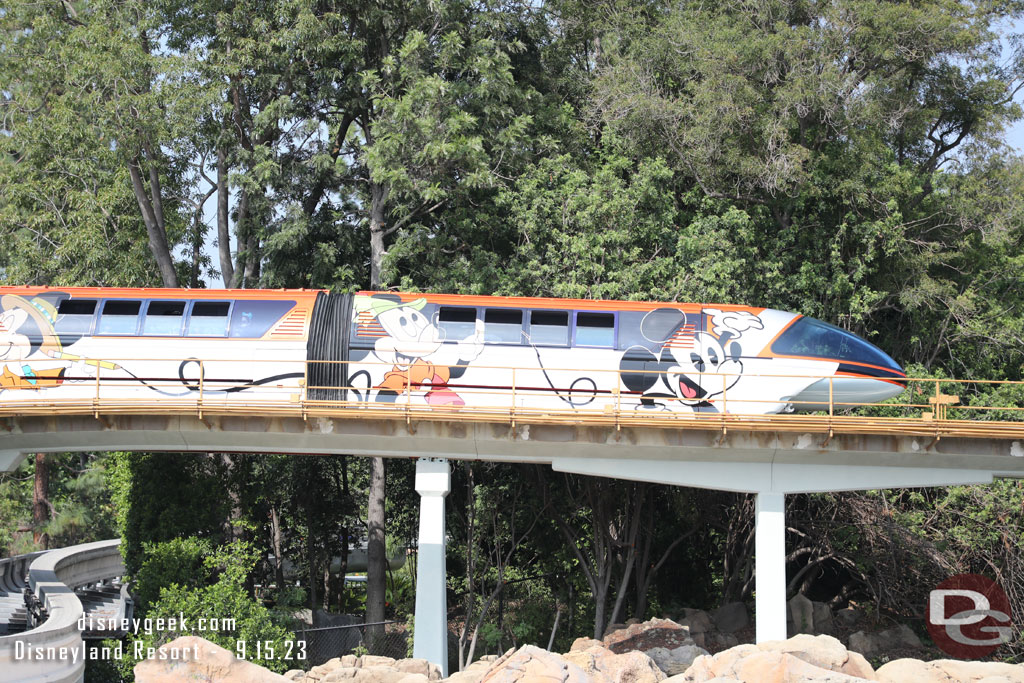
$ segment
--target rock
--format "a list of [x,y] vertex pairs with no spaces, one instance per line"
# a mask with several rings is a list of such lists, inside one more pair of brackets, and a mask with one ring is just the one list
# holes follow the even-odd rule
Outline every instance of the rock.
[[884,647],[888,644],[895,644],[902,647],[906,647],[916,649],[922,648],[922,644],[918,636],[910,627],[905,624],[901,624],[893,628],[885,630],[878,634],[878,639],[880,648]]
[[807,634],[812,633],[814,628],[813,613],[813,603],[805,596],[798,593],[789,602],[789,615],[792,620],[793,635],[800,633]]
[[786,653],[772,652],[762,652],[743,661],[737,673],[740,680],[762,683],[787,683],[801,681],[813,681],[817,683],[862,683],[863,679],[819,667]]
[[617,654],[603,648],[605,654],[595,657],[595,666],[599,672],[615,683],[656,683],[665,679],[666,675],[650,657],[643,652],[633,651]]
[[847,646],[849,650],[859,653],[866,657],[874,656],[880,649],[876,636],[861,631],[857,631],[848,638]]
[[718,630],[724,633],[733,633],[742,629],[747,628],[750,624],[748,612],[745,604],[741,602],[734,602],[724,605],[711,613],[711,619]]
[[483,676],[478,672],[470,671],[467,667],[467,670],[451,674],[448,678],[444,679],[447,683],[479,683]]
[[607,625],[604,633],[604,637],[606,637],[610,634],[627,628],[627,624],[619,623],[611,623]]
[[410,674],[418,674],[422,675],[429,680],[441,680],[441,670],[437,665],[421,658],[411,658],[397,661],[393,667],[398,671]]
[[854,626],[863,619],[864,615],[863,611],[856,608],[848,607],[835,613],[835,618],[844,628],[850,628]]
[[815,634],[835,635],[835,628],[833,614],[831,609],[827,603],[812,601],[812,617]]
[[690,635],[689,629],[670,620],[655,618],[643,623],[635,624],[606,635],[604,639],[604,646],[616,654],[620,654],[635,650],[646,651],[656,647],[671,649],[694,642]]
[[135,680],[140,683],[177,683],[183,680],[198,680],[233,681],[249,683],[277,683],[291,680],[250,662],[238,659],[228,650],[196,636],[186,636],[177,639],[159,648],[160,653],[177,659],[148,659],[140,661],[134,668]]
[[524,645],[513,653],[505,655],[494,662],[481,679],[481,683],[512,683],[520,681],[526,682],[535,681],[539,683],[546,681],[554,683],[589,683],[588,678],[584,671],[561,656],[531,645]]
[[582,651],[594,646],[603,646],[603,642],[592,638],[581,637],[574,640],[569,652]]
[[293,681],[297,680],[301,680],[305,677],[306,673],[305,671],[297,669],[288,670],[284,675],[285,678]]
[[703,682],[711,680],[723,674],[719,673],[733,671],[735,663],[747,657],[759,652],[756,646],[751,644],[744,644],[713,655],[704,655],[697,658],[685,673],[687,681]]
[[705,650],[695,645],[686,645],[670,650],[660,647],[653,648],[645,653],[653,660],[660,670],[668,676],[684,673],[698,656],[710,654]]
[[574,664],[584,671],[591,683],[655,683],[665,678],[663,671],[653,659],[643,652],[634,651],[618,654],[598,644],[586,649],[573,651],[562,656],[568,661]]
[[612,656],[616,656],[601,645],[597,645],[585,650],[578,650],[572,651],[562,656],[568,661],[579,667],[587,675],[589,683],[613,683],[611,679],[599,670],[597,661],[599,657],[598,653],[602,652]]
[[[452,674],[445,680],[451,683],[478,683],[496,660],[500,658],[496,655],[484,655],[472,663],[463,671]],[[504,656],[508,656],[515,651],[510,649]]]
[[914,659],[899,659],[888,663],[879,668],[876,673],[877,680],[882,683],[949,683],[953,682],[1016,683],[1024,683],[1024,665],[1019,665],[991,662],[969,662],[950,660],[938,660],[926,662]]
[[731,634],[723,633],[713,631],[702,635],[705,642],[704,648],[718,652],[739,645],[739,640],[735,635]]
[[390,667],[371,667],[356,669],[357,673],[352,678],[353,683],[398,683],[411,674],[399,672]]
[[410,673],[412,674],[407,674],[402,678],[398,680],[398,683],[429,683],[430,679],[425,675],[420,673]]
[[396,662],[396,660],[390,657],[373,655],[363,655],[356,666],[361,668],[382,667],[392,667]]
[[709,647],[709,639],[706,634],[714,633],[714,628],[711,618],[705,611],[691,608],[684,608],[683,613],[683,617],[677,621],[678,624],[688,629],[690,636],[696,645],[703,647]]
[[763,651],[771,651],[789,654],[820,668],[856,677],[870,679],[874,678],[874,670],[864,657],[856,652],[849,652],[840,641],[831,636],[823,635],[815,636],[807,634],[801,634],[784,641],[769,641],[756,646]]
[[715,655],[699,657],[681,680],[693,683],[706,683],[710,681],[745,681],[760,683],[797,683],[810,682],[847,683],[862,682],[863,679],[817,666],[786,652],[776,651],[764,651],[753,645],[743,645]]

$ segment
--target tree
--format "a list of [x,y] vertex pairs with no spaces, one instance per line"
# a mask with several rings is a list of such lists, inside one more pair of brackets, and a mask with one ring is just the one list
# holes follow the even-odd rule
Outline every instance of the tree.
[[[163,151],[173,147],[166,106],[188,96],[161,88],[156,75],[169,69],[164,55],[154,54],[153,45],[161,38],[154,31],[153,12],[145,5],[98,3],[74,7],[67,3],[44,8],[28,3],[15,3],[3,13],[0,66],[6,86],[0,102],[5,135],[0,185],[4,200],[0,226],[9,236],[5,276],[19,282],[113,284],[143,284],[158,274],[165,286],[176,286],[179,277],[170,251],[184,233],[181,165]],[[148,242],[149,252],[139,249]]]
[[[199,557],[194,553],[188,558],[197,573],[183,583],[171,582],[163,586],[156,601],[148,606],[146,617],[173,625],[162,631],[144,632],[135,635],[132,640],[141,642],[124,650],[133,652],[156,648],[181,636],[193,635],[195,629],[202,629],[202,637],[240,656],[256,661],[262,666],[280,673],[295,667],[304,651],[304,643],[298,643],[275,615],[256,600],[246,587],[247,579],[257,563],[259,551],[251,545],[240,541],[235,541],[208,553],[196,567],[195,562]],[[175,549],[194,548],[209,551],[198,538],[188,538],[169,542]],[[137,661],[132,657],[126,657],[121,664],[126,679],[131,676],[130,670]],[[151,547],[151,557],[158,557],[168,553],[158,544]],[[147,569],[153,564],[151,558],[143,567]]]

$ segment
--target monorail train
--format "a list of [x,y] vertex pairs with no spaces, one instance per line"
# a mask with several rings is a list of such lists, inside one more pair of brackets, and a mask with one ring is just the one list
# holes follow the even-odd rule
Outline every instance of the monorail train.
[[758,414],[817,409],[879,401],[899,394],[905,386],[905,372],[885,352],[855,335],[812,318],[776,310],[744,306],[368,292],[347,295],[315,290],[210,290],[0,287],[0,401],[101,397],[128,399],[159,395],[170,399],[239,402],[283,396],[380,404],[409,402],[421,407],[512,406],[545,409],[605,409]]

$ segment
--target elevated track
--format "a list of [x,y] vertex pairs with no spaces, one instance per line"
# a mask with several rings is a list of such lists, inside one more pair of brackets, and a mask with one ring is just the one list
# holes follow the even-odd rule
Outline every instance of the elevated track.
[[[625,391],[609,391],[572,401],[518,381],[530,369],[500,368],[507,385],[496,388],[453,385],[465,405],[431,406],[423,397],[430,388],[408,384],[404,393],[382,402],[370,386],[308,386],[310,363],[299,364],[292,383],[246,385],[242,380],[207,375],[204,361],[190,360],[197,372],[193,378],[145,378],[146,390],[125,394],[125,379],[79,378],[67,391],[0,393],[0,469],[14,469],[29,452],[125,450],[367,455],[417,459],[417,489],[421,495],[419,586],[415,653],[443,665],[446,661],[443,639],[425,640],[444,628],[444,497],[449,489],[449,459],[536,463],[567,472],[756,494],[757,639],[786,638],[784,496],[788,493],[992,482],[995,477],[1024,477],[1024,383],[908,378],[904,394],[883,405],[856,405],[832,401],[832,391],[813,413],[755,414],[758,401],[722,394],[697,413],[668,399],[654,406]],[[700,381],[729,383],[729,378],[716,374]],[[993,405],[978,398],[986,395],[1007,397]],[[588,376],[619,371],[587,369]],[[235,360],[251,368],[260,362]],[[758,377],[770,386],[771,376]]]

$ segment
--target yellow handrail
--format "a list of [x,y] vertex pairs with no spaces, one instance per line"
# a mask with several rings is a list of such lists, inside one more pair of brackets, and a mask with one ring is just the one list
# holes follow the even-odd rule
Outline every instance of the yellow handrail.
[[[192,414],[199,417],[230,414],[261,415],[327,416],[376,419],[435,420],[548,423],[700,429],[737,429],[842,433],[1024,438],[1024,408],[1018,399],[1008,398],[1005,405],[971,405],[958,396],[942,394],[943,384],[967,388],[1024,385],[1024,381],[918,378],[897,379],[906,386],[903,397],[883,404],[863,404],[836,400],[835,376],[761,373],[692,373],[705,386],[715,386],[712,374],[721,377],[721,394],[706,399],[719,413],[693,413],[680,397],[657,397],[663,411],[641,410],[641,393],[625,389],[620,368],[530,367],[472,364],[473,371],[511,371],[510,386],[488,387],[450,382],[468,405],[432,407],[417,394],[431,390],[428,385],[413,385],[410,368],[398,369],[393,363],[376,361],[313,361],[281,359],[118,358],[89,360],[96,371],[92,396],[71,390],[85,377],[67,377],[64,386],[0,390],[0,417],[92,413],[98,420],[102,414]],[[777,397],[736,397],[735,378],[787,379],[828,380],[828,399],[812,403],[822,414],[761,414],[747,411],[761,405],[778,406],[785,402]],[[394,369],[403,374],[405,399],[382,404],[371,400],[374,386],[310,386],[310,367],[315,363]],[[183,381],[179,376],[144,377],[144,385],[160,394],[141,390],[139,378],[121,376],[110,369],[131,366],[132,362],[171,363],[176,369],[185,360],[198,363],[198,378]],[[566,374],[592,378],[596,400],[584,405],[562,401],[546,407],[536,401],[569,392]],[[245,363],[245,375],[252,377],[292,374],[279,382],[237,389],[253,380],[234,377],[233,364]],[[310,399],[311,389],[348,390],[348,400]],[[926,403],[915,403],[912,388],[934,384]],[[1023,419],[990,419],[997,410]],[[859,407],[877,414],[843,414]],[[664,371],[641,371],[648,375],[671,374]],[[129,395],[124,393],[125,387],[140,388]],[[880,410],[892,412],[890,416],[879,415]]]

